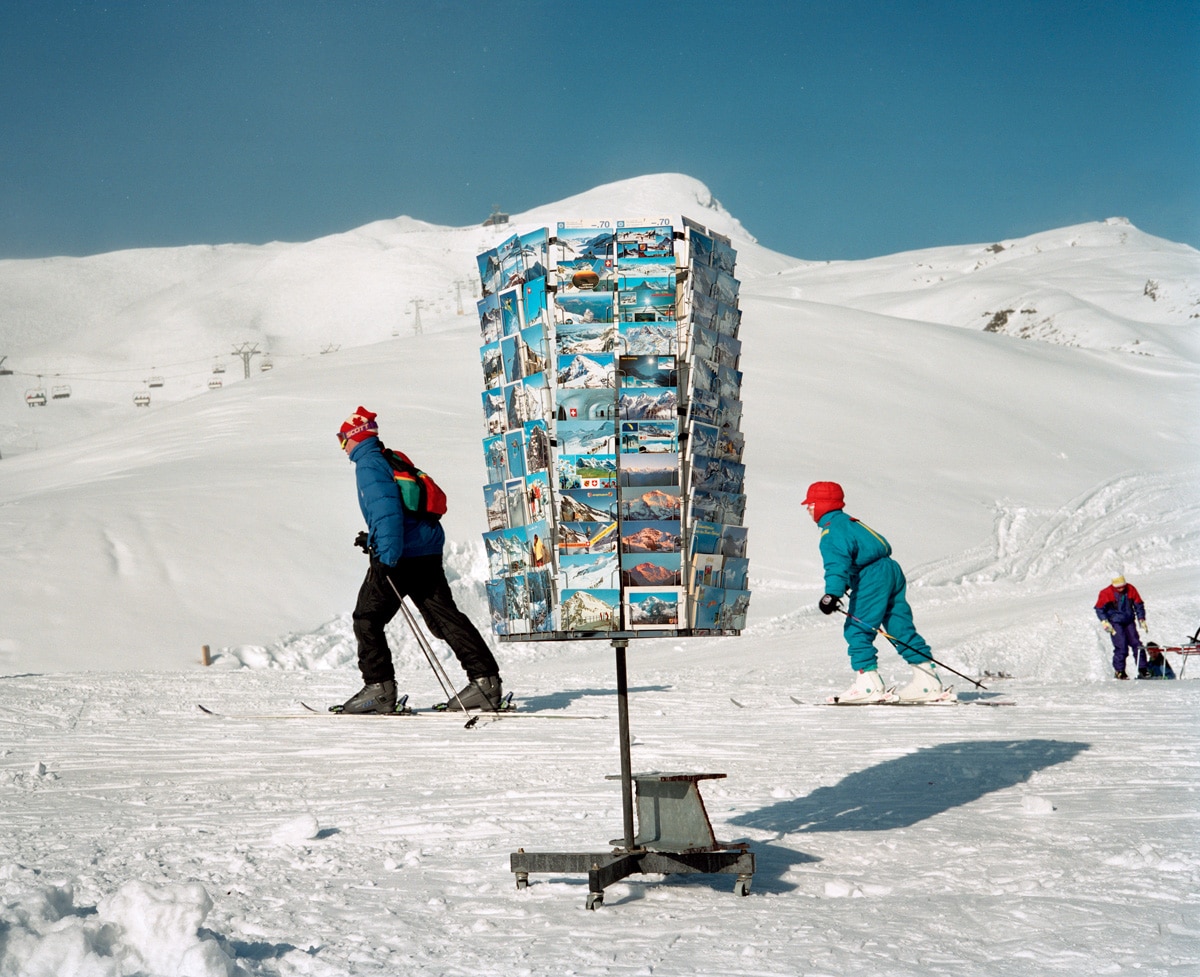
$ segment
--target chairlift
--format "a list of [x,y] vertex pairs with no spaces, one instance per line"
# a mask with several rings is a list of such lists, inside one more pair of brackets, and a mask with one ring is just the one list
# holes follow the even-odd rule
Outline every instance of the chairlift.
[[149,407],[151,402],[150,394],[144,392],[134,393],[133,400],[136,407]]
[[71,387],[68,385],[57,385],[52,388],[52,399],[59,400],[68,399],[71,395]]
[[223,385],[223,381],[216,377],[211,377],[208,382],[208,390],[214,390],[221,389]]
[[26,404],[30,407],[46,406],[47,400],[45,390],[41,388],[31,388],[26,390],[25,395]]
[[224,364],[220,361],[216,361],[213,366],[212,373],[215,374],[223,374],[226,372],[226,368]]
[[147,386],[150,388],[160,388],[164,386],[164,378],[161,376],[151,376],[147,381]]
[[260,370],[263,372],[269,371],[273,368],[273,364],[269,357],[264,357],[260,364]]

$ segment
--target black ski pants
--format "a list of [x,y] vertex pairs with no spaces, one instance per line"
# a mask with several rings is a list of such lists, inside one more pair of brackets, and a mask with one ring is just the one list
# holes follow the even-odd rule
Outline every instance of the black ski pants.
[[395,680],[395,671],[384,628],[400,610],[401,597],[410,596],[433,636],[446,642],[455,654],[469,679],[499,675],[498,665],[488,645],[471,621],[457,608],[444,572],[441,554],[400,559],[396,567],[386,567],[373,559],[359,592],[353,616],[353,626],[358,645],[359,668],[366,684]]

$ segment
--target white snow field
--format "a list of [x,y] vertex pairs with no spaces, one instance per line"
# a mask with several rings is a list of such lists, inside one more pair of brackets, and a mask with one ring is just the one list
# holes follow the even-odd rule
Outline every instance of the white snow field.
[[[1147,600],[1150,640],[1181,646],[1200,624],[1200,254],[1114,219],[1028,237],[840,263],[805,261],[767,251],[692,178],[670,174],[617,183],[519,215],[503,228],[441,228],[403,217],[309,243],[137,251],[0,264],[0,408],[0,975],[72,977],[307,975],[1051,975],[1200,974],[1200,662],[1191,659],[1181,682],[1115,681],[1091,605],[1113,574],[1124,573]],[[726,876],[634,876],[607,889],[601,910],[585,911],[586,876],[538,874],[519,892],[508,866],[512,851],[605,852],[621,829],[614,654],[606,642],[496,644],[505,682],[525,711],[573,718],[508,717],[465,730],[460,719],[305,715],[359,688],[350,615],[364,568],[352,474],[333,434],[358,403],[380,413],[381,435],[434,474],[449,493],[447,565],[461,606],[485,623],[479,335],[471,288],[475,254],[510,234],[561,220],[685,215],[730,235],[739,253],[752,598],[749,628],[737,639],[636,641],[629,652],[634,769],[725,773],[700,785],[718,838],[751,844],[758,870],[745,899]],[[941,661],[988,687],[957,678],[957,706],[840,708],[817,705],[851,680],[839,625],[815,610],[823,589],[816,530],[798,503],[811,480],[841,481],[852,513],[886,534],[908,575],[917,624]],[[400,684],[419,706],[444,697],[401,622],[391,628]],[[880,641],[884,680],[903,681],[908,667]],[[29,409],[25,391],[67,386],[71,395]],[[233,348],[257,343],[248,380]]]

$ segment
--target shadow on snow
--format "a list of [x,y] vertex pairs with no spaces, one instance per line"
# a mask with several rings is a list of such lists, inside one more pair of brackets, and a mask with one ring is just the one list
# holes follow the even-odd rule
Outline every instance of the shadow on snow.
[[928,747],[851,774],[834,786],[818,788],[807,796],[781,802],[732,818],[726,823],[778,832],[877,831],[906,827],[953,808],[973,802],[988,793],[1009,788],[1028,780],[1035,772],[1070,760],[1089,747],[1089,743],[1035,740],[957,742]]

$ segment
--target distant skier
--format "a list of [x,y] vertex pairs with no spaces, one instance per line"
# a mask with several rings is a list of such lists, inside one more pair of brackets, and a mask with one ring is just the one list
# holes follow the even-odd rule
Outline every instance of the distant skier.
[[1160,648],[1155,642],[1147,642],[1146,647],[1147,662],[1146,675],[1139,672],[1138,679],[1176,679],[1176,674]]
[[1148,677],[1146,654],[1138,633],[1138,626],[1146,628],[1144,603],[1137,590],[1121,575],[1113,578],[1110,586],[1101,590],[1095,605],[1095,612],[1112,641],[1114,678],[1124,680],[1129,678],[1125,670],[1128,653],[1135,652],[1139,678]]
[[914,668],[911,682],[897,693],[903,701],[931,701],[945,692],[927,643],[915,629],[911,610],[906,599],[906,580],[901,567],[891,557],[892,547],[881,535],[844,512],[844,491],[836,482],[815,482],[809,487],[803,504],[821,530],[820,551],[824,562],[825,590],[818,607],[826,615],[838,610],[841,597],[850,591],[844,633],[852,666],[857,672],[854,683],[836,700],[840,702],[875,702],[887,699],[884,683],[878,674],[875,634],[885,632],[900,655]]
[[444,530],[437,520],[418,518],[404,508],[391,464],[386,460],[377,433],[376,414],[360,406],[342,425],[337,439],[354,464],[359,503],[369,530],[356,540],[370,555],[370,565],[358,595],[353,621],[364,688],[345,702],[341,711],[348,713],[387,713],[395,710],[397,695],[394,667],[384,628],[400,610],[401,597],[410,595],[433,635],[449,644],[471,682],[448,703],[448,708],[498,708],[503,694],[498,665],[483,637],[455,604],[443,567]]

